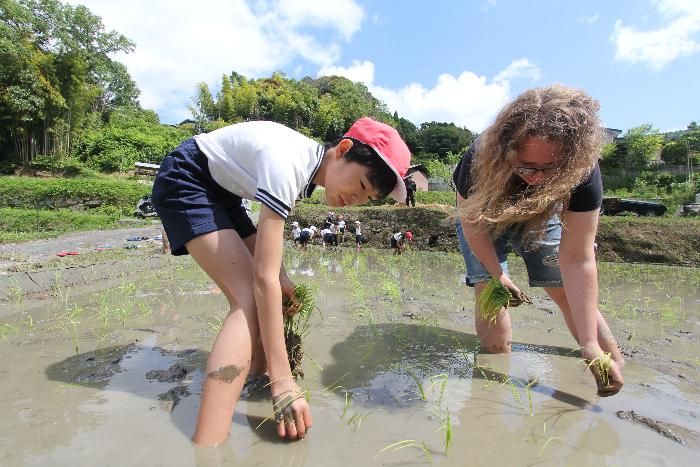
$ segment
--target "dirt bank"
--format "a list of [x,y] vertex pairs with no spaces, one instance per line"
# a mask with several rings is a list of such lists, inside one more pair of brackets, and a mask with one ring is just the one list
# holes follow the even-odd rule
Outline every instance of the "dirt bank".
[[[686,219],[667,219],[624,217],[602,217],[597,236],[598,260],[617,262],[638,262],[700,267],[700,222]],[[424,205],[414,208],[387,206],[356,208],[345,208],[341,211],[352,232],[354,220],[361,220],[368,247],[387,248],[390,234],[399,230],[411,230],[415,236],[413,248],[453,252],[458,251],[458,242],[454,223],[448,207],[440,205]],[[302,227],[312,225],[321,226],[328,210],[327,206],[302,205],[297,207],[287,223],[297,220]],[[427,246],[430,235],[437,235],[436,247]],[[353,237],[351,233],[345,237],[347,242],[353,243]]]

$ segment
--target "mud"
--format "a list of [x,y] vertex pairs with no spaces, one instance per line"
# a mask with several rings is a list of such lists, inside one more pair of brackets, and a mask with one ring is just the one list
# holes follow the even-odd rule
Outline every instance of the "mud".
[[291,332],[290,332],[285,335],[285,343],[292,375],[295,379],[304,378],[304,373],[302,367],[302,362],[304,353],[302,345],[302,340],[300,336]]
[[698,433],[683,427],[669,423],[663,422],[638,414],[633,411],[618,411],[616,413],[619,418],[642,424],[661,435],[683,445],[690,444],[695,447],[700,447],[700,439]]
[[[628,355],[624,372],[626,385],[618,395],[603,399],[596,397],[596,385],[554,304],[538,289],[524,288],[534,301],[511,310],[513,332],[512,355],[483,354],[474,330],[471,291],[463,285],[463,265],[458,255],[408,252],[400,257],[373,251],[320,252],[312,247],[307,253],[289,252],[284,261],[292,281],[317,286],[317,312],[304,342],[303,390],[308,391],[315,426],[302,443],[281,442],[276,438],[268,380],[247,383],[232,421],[230,438],[215,449],[194,449],[190,440],[194,430],[208,354],[229,305],[189,258],[170,259],[158,268],[133,269],[116,280],[96,280],[84,287],[51,289],[52,298],[15,297],[0,304],[0,393],[0,439],[10,448],[0,453],[0,465],[262,465],[489,465],[694,465],[700,452],[694,433],[700,432],[700,341],[700,279],[695,269],[600,265],[601,308]],[[511,265],[515,282],[526,284],[523,265],[514,258]],[[618,411],[647,419],[660,428],[619,418]],[[383,449],[402,440],[415,440],[418,444],[396,451]],[[445,455],[446,420],[451,431],[451,448]],[[683,439],[685,445],[663,435],[663,429]]]
[[242,368],[234,365],[227,365],[229,366],[222,367],[208,373],[207,378],[216,380],[221,381],[225,383],[231,383],[240,375],[243,370]]

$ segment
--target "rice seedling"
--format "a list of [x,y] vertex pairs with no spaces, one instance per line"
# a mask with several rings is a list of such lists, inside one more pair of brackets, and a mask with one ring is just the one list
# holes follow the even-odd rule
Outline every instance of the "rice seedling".
[[405,448],[414,447],[419,448],[423,453],[426,458],[432,463],[431,451],[429,450],[425,441],[414,440],[410,439],[405,439],[391,444],[385,447],[379,451],[375,458],[377,458],[386,451],[395,452]]
[[207,320],[207,324],[217,333],[220,331],[223,325],[223,321],[219,316],[211,314],[212,315],[208,315]]
[[9,336],[7,335],[15,334],[19,332],[19,327],[15,325],[8,323],[3,323],[5,324],[0,325],[0,338],[3,338]]
[[352,401],[352,395],[348,391],[344,391],[345,395],[345,404],[343,410],[341,414],[340,418],[342,421],[347,413],[347,412],[351,405]]
[[152,315],[152,311],[151,307],[146,304],[145,302],[141,301],[139,303],[138,301],[138,306],[141,312],[141,316],[140,317],[145,319],[146,318],[150,317]]
[[33,318],[30,314],[27,313],[26,316],[27,329],[30,334],[34,332],[36,325]]
[[611,367],[611,354],[608,352],[603,352],[603,355],[597,357],[592,360],[584,360],[588,368],[593,370],[598,387],[599,394],[605,391],[607,386],[609,386],[610,382],[609,372]]
[[65,332],[70,333],[76,355],[79,355],[78,332],[78,327],[81,323],[78,319],[83,313],[83,308],[75,304],[74,304],[71,310],[60,317],[59,320],[62,323],[59,325]]
[[432,391],[435,386],[439,384],[439,389],[438,406],[442,403],[448,380],[448,375],[444,373],[436,375],[429,377],[430,385],[430,391]]
[[8,287],[8,293],[7,295],[10,300],[14,301],[18,304],[22,304],[24,301],[24,291],[21,286],[18,280],[13,276],[12,283]]
[[445,448],[444,453],[447,457],[452,440],[452,430],[451,415],[448,409],[445,416],[435,411],[431,412],[441,421],[441,425],[438,429],[438,431],[445,431],[444,446]]
[[422,380],[412,371],[410,369],[406,369],[407,374],[413,379],[417,386],[418,390],[418,394],[422,400],[426,401],[427,400],[427,396],[424,388]]
[[504,286],[501,282],[495,279],[491,279],[486,285],[476,300],[481,318],[488,321],[492,325],[496,323],[498,315],[502,308],[508,308],[511,301],[516,299],[512,294],[509,289]]
[[374,412],[374,410],[366,413],[356,412],[349,418],[347,422],[346,422],[348,426],[353,426],[355,433],[359,429],[363,422],[365,418],[366,418]]
[[286,345],[290,366],[295,379],[299,377],[303,378],[303,372],[301,368],[301,363],[304,353],[302,346],[303,339],[307,336],[310,331],[311,326],[310,319],[316,307],[314,298],[315,290],[306,285],[302,284],[294,289],[295,298],[285,300],[283,307],[285,314],[283,319]]

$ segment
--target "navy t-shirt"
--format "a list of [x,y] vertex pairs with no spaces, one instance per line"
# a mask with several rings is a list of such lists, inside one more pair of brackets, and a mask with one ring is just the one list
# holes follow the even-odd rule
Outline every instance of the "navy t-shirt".
[[[603,197],[603,188],[600,168],[597,162],[590,176],[574,189],[570,197],[568,210],[576,212],[585,212],[600,209]],[[453,180],[458,192],[463,198],[467,198],[471,184],[471,167],[476,145],[472,144],[459,162],[453,174]],[[523,180],[523,189],[527,185]]]

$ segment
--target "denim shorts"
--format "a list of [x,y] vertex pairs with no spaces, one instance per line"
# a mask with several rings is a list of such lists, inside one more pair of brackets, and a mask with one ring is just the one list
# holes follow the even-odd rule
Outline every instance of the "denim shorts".
[[152,191],[152,202],[161,220],[171,246],[171,253],[176,256],[188,254],[185,244],[196,236],[215,231],[227,229],[236,230],[242,239],[256,233],[256,229],[242,204],[242,198],[226,190],[214,181],[209,170],[207,157],[199,149],[194,139],[188,139],[162,160]]
[[[507,231],[494,241],[494,247],[500,264],[505,274],[508,275],[507,253],[512,249],[522,257],[526,266],[530,287],[561,287],[563,284],[558,262],[558,254],[561,237],[562,225],[559,217],[555,215],[547,221],[545,237],[525,245],[522,229],[516,228]],[[477,283],[488,282],[492,277],[474,255],[465,239],[459,218],[456,224],[460,248],[467,269],[466,284],[472,286]]]

